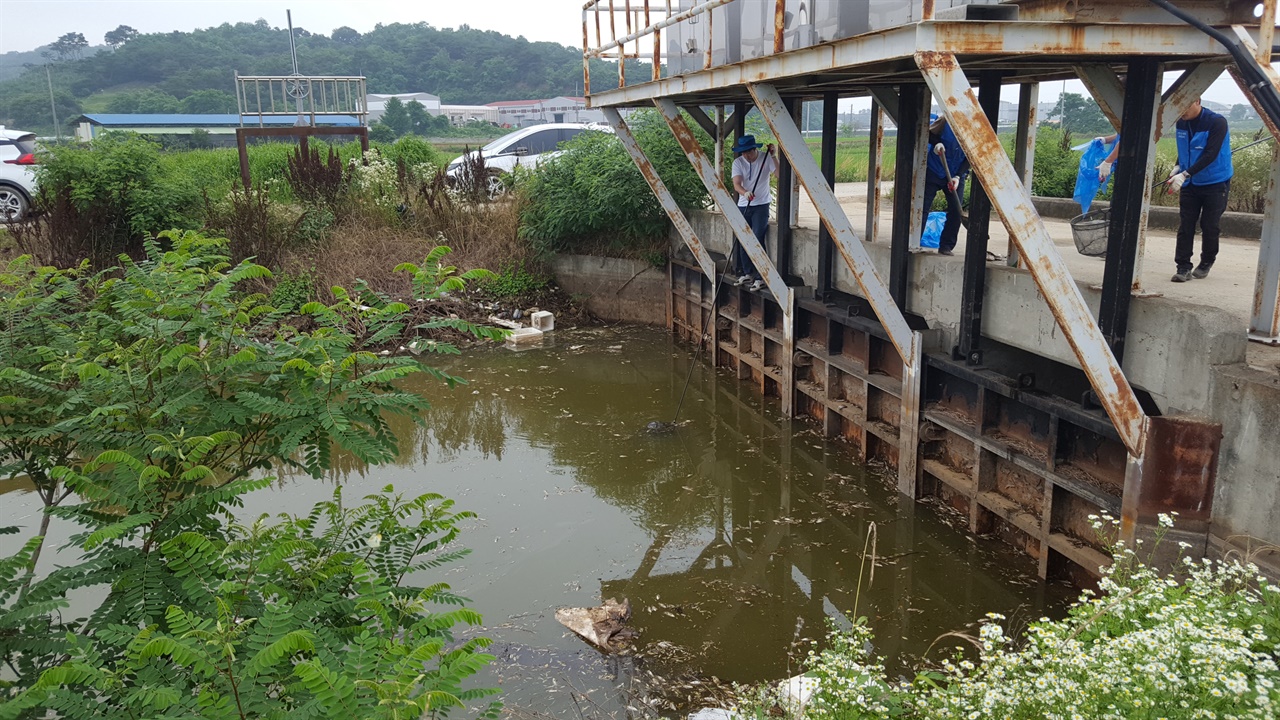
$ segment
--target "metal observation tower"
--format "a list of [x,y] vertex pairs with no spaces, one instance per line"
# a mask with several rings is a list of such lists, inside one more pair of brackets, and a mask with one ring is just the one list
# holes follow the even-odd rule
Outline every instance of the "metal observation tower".
[[[969,516],[973,531],[998,534],[1039,559],[1041,572],[1093,573],[1109,559],[1090,538],[1086,516],[1107,511],[1122,518],[1122,533],[1129,540],[1152,532],[1157,512],[1180,512],[1176,536],[1205,552],[1223,427],[1203,419],[1163,413],[1124,369],[1131,299],[1147,292],[1138,281],[1154,176],[1155,144],[1190,103],[1226,71],[1238,83],[1272,134],[1280,138],[1280,95],[1270,62],[1277,0],[1011,0],[589,0],[582,11],[584,82],[591,106],[602,108],[668,214],[686,250],[672,259],[668,322],[681,337],[706,344],[710,357],[779,402],[786,415],[811,417],[828,435],[846,437],[866,456],[896,467],[899,491],[913,498],[931,494]],[[1091,309],[1031,200],[1039,83],[1079,78],[1121,135],[1100,303]],[[946,116],[975,172],[962,285],[922,292],[912,280],[919,244],[930,105]],[[678,207],[618,110],[656,107],[709,191],[713,211],[759,267],[767,288],[758,292],[719,284],[712,228]],[[771,254],[756,240],[720,177],[719,150],[730,131],[742,134],[749,109],[759,111],[781,148],[776,235]],[[984,337],[983,320],[1010,307],[988,283],[987,243],[993,217],[1007,229],[1009,264],[1034,287],[1070,351],[1067,361],[1048,360],[1031,349],[1011,350]],[[833,193],[837,100],[860,96],[873,98],[867,215],[854,223]],[[1275,221],[1279,160],[1274,160],[1248,337],[1264,343],[1280,343],[1280,230]],[[897,127],[892,222],[888,242],[877,242],[885,116]],[[1015,150],[1007,153],[996,133],[1001,89],[1016,85],[1019,101]],[[823,100],[823,144],[816,161],[797,124],[800,102]],[[822,219],[815,245],[794,242],[795,207],[801,187]],[[924,308],[959,308],[958,320],[946,328],[929,328]],[[594,59],[614,60],[618,75],[591,76]],[[703,150],[693,124],[716,140],[714,157]],[[1163,72],[1181,73],[1162,93]]]

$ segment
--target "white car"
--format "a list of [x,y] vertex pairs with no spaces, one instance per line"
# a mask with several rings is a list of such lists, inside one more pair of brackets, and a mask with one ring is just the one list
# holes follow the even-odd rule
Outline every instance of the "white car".
[[511,133],[495,140],[476,151],[472,151],[452,161],[448,166],[447,175],[457,180],[463,170],[466,159],[479,152],[487,169],[493,174],[513,172],[516,167],[536,168],[538,164],[558,154],[559,145],[588,130],[600,130],[612,132],[611,128],[597,124],[571,123],[552,123],[528,127]]
[[36,190],[35,165],[35,148],[36,134],[7,129],[0,125],[0,222],[20,220],[26,216],[31,207]]

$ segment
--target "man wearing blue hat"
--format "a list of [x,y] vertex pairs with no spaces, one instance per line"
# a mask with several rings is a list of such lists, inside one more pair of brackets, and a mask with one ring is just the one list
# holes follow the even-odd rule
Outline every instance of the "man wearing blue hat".
[[[770,176],[776,176],[777,166],[774,156],[774,147],[770,144],[763,154],[758,151],[762,146],[753,135],[747,134],[739,137],[732,148],[735,158],[732,164],[731,175],[734,188],[738,195],[738,206],[762,247],[766,247],[771,199]],[[731,255],[731,264],[734,273],[738,275],[735,285],[751,282],[750,290],[760,290],[764,285],[761,274],[739,243],[735,241]]]

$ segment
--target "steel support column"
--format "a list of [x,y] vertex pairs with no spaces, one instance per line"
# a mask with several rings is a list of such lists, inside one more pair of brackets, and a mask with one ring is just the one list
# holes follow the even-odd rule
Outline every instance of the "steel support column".
[[701,242],[684,214],[635,139],[634,135],[616,108],[606,107],[602,109],[606,118],[615,129],[615,133],[634,161],[703,272],[715,284],[717,277],[714,262]]
[[1108,64],[1087,64],[1074,67],[1078,76],[1114,129],[1119,132],[1122,126],[1121,119],[1126,83],[1121,80]]
[[1114,191],[1112,197],[1107,251],[1099,314],[1099,327],[1117,361],[1123,363],[1130,301],[1141,244],[1141,237],[1148,213],[1150,192],[1149,175],[1154,162],[1154,136],[1158,113],[1160,82],[1160,64],[1154,59],[1141,58],[1130,61],[1127,76],[1129,91],[1124,98],[1122,125],[1126,130],[1121,134]]
[[882,169],[884,138],[884,124],[883,119],[885,114],[879,101],[872,100],[870,117],[867,192],[867,212],[865,238],[866,242],[876,243],[879,232]]
[[894,201],[889,284],[891,294],[898,306],[905,311],[908,301],[907,294],[910,269],[909,264],[911,249],[919,247],[925,175],[924,159],[928,140],[928,123],[930,96],[923,85],[907,84],[899,89],[894,190]]
[[1256,276],[1253,304],[1248,339],[1270,345],[1280,345],[1280,142],[1273,151]]
[[[968,231],[965,254],[958,341],[955,356],[970,365],[980,365],[982,361],[981,340],[983,307],[985,295],[986,264],[991,208],[991,202],[983,184],[975,181],[971,189]],[[978,98],[981,108],[992,127],[998,126],[1002,71],[985,70],[980,73]]]
[[916,491],[916,471],[921,345],[920,335],[911,330],[904,316],[877,272],[871,259],[809,149],[797,126],[788,114],[781,98],[773,86],[766,84],[750,84],[748,88],[759,110],[778,140],[780,148],[790,159],[799,181],[807,192],[854,278],[898,352],[904,364],[901,420],[899,424],[899,490],[914,497]]
[[[828,186],[834,189],[838,114],[838,97],[836,93],[828,93],[824,96],[823,105],[822,142],[821,149],[821,172]],[[827,298],[829,292],[834,285],[833,264],[834,246],[830,232],[824,224],[820,223],[818,238],[818,255],[817,276],[815,290],[817,296],[822,299]]]
[[783,412],[789,416],[792,412],[792,394],[791,349],[794,345],[794,294],[768,256],[766,250],[756,238],[734,200],[721,183],[719,170],[714,167],[673,101],[661,98],[654,101],[713,200],[732,230],[738,242],[753,262],[783,313],[783,334],[786,359],[783,365],[784,375],[782,384]]
[[916,61],[947,117],[978,178],[988,190],[993,204],[1016,244],[1026,267],[1045,300],[1129,453],[1134,458],[1141,458],[1145,449],[1146,416],[1075,283],[1071,279],[1065,263],[1002,147],[992,126],[982,114],[972,90],[954,55],[949,53],[921,52],[916,54]]
[[[1024,83],[1020,85],[1018,115],[1018,126],[1016,131],[1014,165],[1015,170],[1021,179],[1025,190],[1031,195],[1033,181],[1038,117],[1039,83]],[[1007,265],[1016,268],[1019,264],[1017,248],[1010,237],[1006,251]]]
[[[775,263],[785,280],[792,270],[790,262],[793,231],[793,224],[790,219],[795,208],[795,195],[793,194],[794,176],[790,163],[785,156],[780,155],[775,158],[778,167],[776,221]],[[797,101],[793,99],[785,101],[789,111],[793,112]]]

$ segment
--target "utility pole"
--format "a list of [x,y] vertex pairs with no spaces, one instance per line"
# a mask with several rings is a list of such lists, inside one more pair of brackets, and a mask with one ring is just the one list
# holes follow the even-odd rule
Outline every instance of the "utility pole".
[[56,112],[56,105],[51,80],[51,75],[49,66],[46,62],[46,75],[50,97],[51,107],[51,114],[54,126],[56,139],[61,140],[60,129]]

